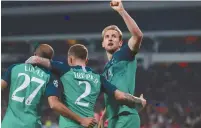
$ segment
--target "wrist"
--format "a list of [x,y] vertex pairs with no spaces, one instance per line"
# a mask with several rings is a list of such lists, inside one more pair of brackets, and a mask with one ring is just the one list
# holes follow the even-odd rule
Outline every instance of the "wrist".
[[35,61],[37,62],[35,63],[40,63],[42,61],[42,57],[36,56]]
[[139,97],[135,97],[136,101],[136,103],[141,103],[142,101]]
[[82,124],[82,118],[80,117],[79,116],[77,120],[79,124]]
[[124,15],[125,11],[125,9],[120,9],[118,12],[121,16]]

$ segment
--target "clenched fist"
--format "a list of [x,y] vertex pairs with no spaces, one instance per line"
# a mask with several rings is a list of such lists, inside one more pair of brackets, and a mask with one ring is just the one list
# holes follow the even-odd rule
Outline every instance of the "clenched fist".
[[122,4],[121,0],[113,0],[110,2],[110,6],[115,10],[118,12],[125,10],[124,9],[123,5]]

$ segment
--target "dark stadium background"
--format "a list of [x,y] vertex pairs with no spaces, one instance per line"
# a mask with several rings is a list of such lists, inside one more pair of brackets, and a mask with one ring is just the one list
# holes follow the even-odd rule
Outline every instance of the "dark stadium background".
[[[142,128],[191,128],[197,121],[201,120],[201,15],[201,2],[192,2],[188,1],[182,2],[177,1],[173,2],[168,1],[164,2],[138,2],[123,2],[125,8],[128,12],[135,20],[143,32],[144,36],[140,52],[137,56],[138,62],[137,77],[135,95],[139,96],[142,92],[148,101],[146,108],[140,113]],[[104,50],[101,46],[101,33],[104,27],[113,24],[117,25],[123,32],[123,37],[125,44],[130,35],[122,18],[114,11],[110,7],[108,2],[89,2],[85,1],[79,2],[66,1],[60,2],[47,1],[29,2],[23,1],[19,2],[1,1],[1,20],[1,74],[3,74],[9,66],[15,63],[22,63],[31,55],[36,45],[42,43],[49,43],[55,50],[55,55],[54,59],[65,61],[69,46],[77,43],[81,43],[87,46],[89,50],[89,66],[91,66],[97,71],[101,73],[107,60],[105,54]],[[43,107],[43,115],[42,120],[45,128],[56,128],[58,121],[58,115],[48,108],[47,102]],[[7,106],[8,96],[8,89],[2,92],[1,109],[3,119]],[[97,118],[103,107],[100,102],[101,98],[97,103],[96,108]]]

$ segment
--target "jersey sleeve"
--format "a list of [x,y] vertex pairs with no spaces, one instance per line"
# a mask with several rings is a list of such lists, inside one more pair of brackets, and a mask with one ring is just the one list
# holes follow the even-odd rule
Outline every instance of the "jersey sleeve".
[[4,74],[1,79],[7,82],[8,85],[10,85],[11,75],[12,70],[15,65],[11,65]]
[[51,70],[52,72],[60,76],[62,76],[62,75],[70,70],[70,67],[66,64],[62,62],[58,61],[50,61],[52,69]]
[[135,58],[135,53],[132,51],[131,50],[128,45],[128,43],[126,44],[125,45],[121,47],[121,49],[114,54],[114,56],[117,60],[122,61],[133,61]]
[[59,83],[60,83],[58,79],[53,75],[52,75],[46,87],[45,95],[48,97],[51,96],[55,96],[59,97],[59,93],[60,95],[59,90]]
[[116,89],[117,91],[117,88],[105,79],[105,77],[101,75],[100,77],[101,81],[101,91],[107,93],[109,95],[113,95],[115,91]]

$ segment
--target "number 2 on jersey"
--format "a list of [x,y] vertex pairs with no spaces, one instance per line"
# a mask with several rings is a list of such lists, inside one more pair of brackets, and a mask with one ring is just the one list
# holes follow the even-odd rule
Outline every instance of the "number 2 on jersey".
[[45,81],[42,80],[35,77],[32,77],[30,80],[30,78],[27,74],[23,73],[19,73],[18,76],[18,78],[22,76],[26,77],[25,78],[24,82],[13,92],[12,96],[12,100],[18,101],[19,102],[23,102],[25,97],[20,97],[16,96],[16,93],[22,90],[23,90],[29,86],[31,82],[35,82],[39,84],[39,85],[28,97],[25,102],[26,105],[31,105],[31,103],[34,98],[43,85],[44,85]]
[[82,99],[86,97],[90,94],[91,90],[91,86],[89,82],[85,81],[79,81],[79,85],[84,84],[86,85],[85,92],[81,95],[79,96],[75,102],[75,104],[86,107],[90,106],[89,105],[89,103],[85,103],[80,101]]

